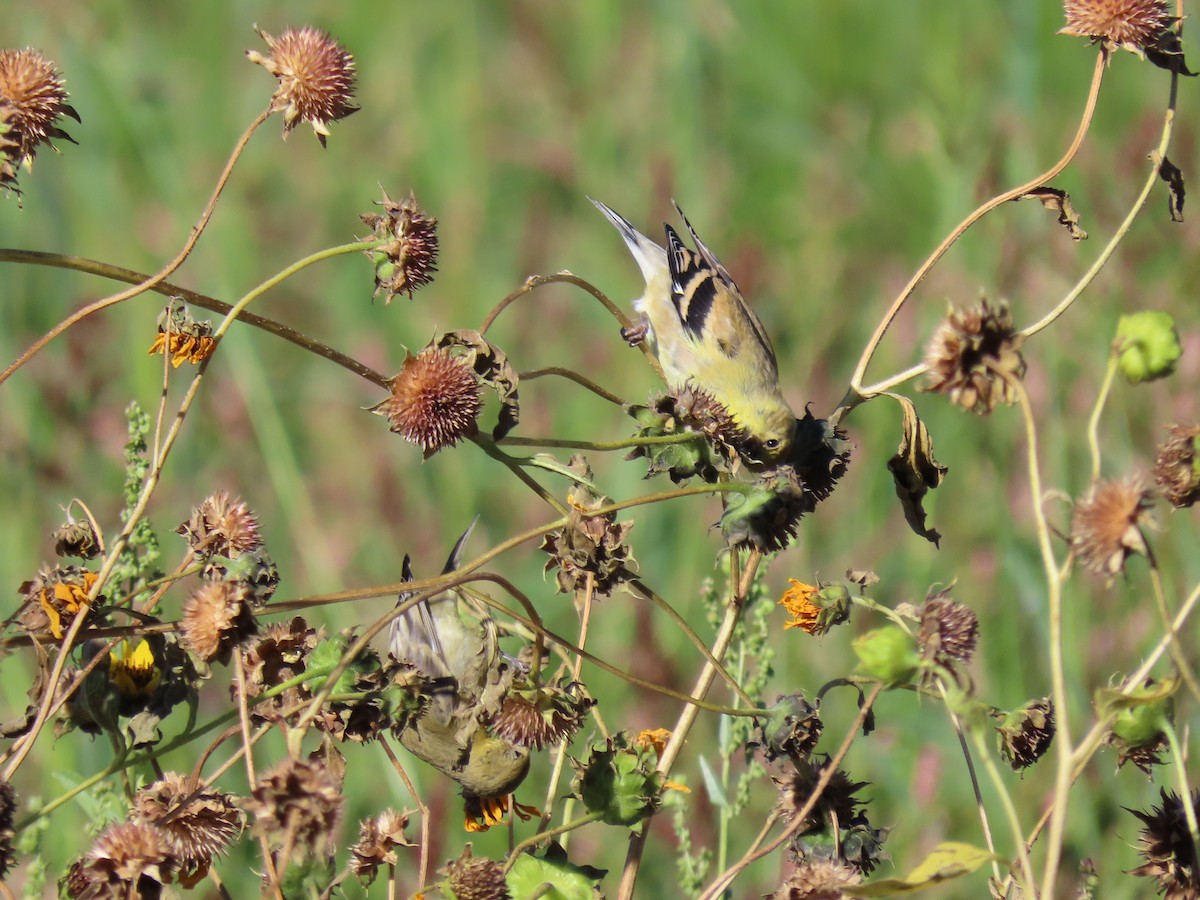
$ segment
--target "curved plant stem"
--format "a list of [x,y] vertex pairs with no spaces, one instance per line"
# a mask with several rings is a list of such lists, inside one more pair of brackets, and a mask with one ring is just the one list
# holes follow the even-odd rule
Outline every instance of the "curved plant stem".
[[0,375],[0,384],[7,380],[13,373],[51,342],[55,338],[86,317],[103,309],[147,291],[164,280],[184,262],[196,244],[208,223],[235,165],[254,132],[274,111],[269,107],[256,117],[236,143],[219,177],[210,198],[197,223],[192,229],[180,252],[156,274],[127,290],[97,301],[69,316],[53,328],[26,351]]
[[[996,792],[1008,822],[1016,849],[1021,876],[1019,883],[1025,897],[1034,897],[1033,887],[1036,882],[1028,852],[1023,839],[1024,832],[1010,793],[979,729],[971,729],[971,735],[975,749]],[[989,833],[988,846],[994,852]]]
[[861,386],[867,368],[883,338],[896,316],[934,266],[963,233],[982,217],[1004,203],[1014,200],[1054,178],[1067,166],[1077,153],[1091,123],[1108,56],[1103,47],[1097,56],[1089,92],[1079,126],[1071,143],[1060,160],[1039,176],[1019,186],[990,199],[967,216],[939,245],[917,271],[892,304],[877,327],[862,354],[850,380],[850,388],[840,406],[853,407],[870,395],[863,392]]
[[1117,359],[1115,355],[1110,355],[1107,366],[1105,375],[1089,418],[1087,429],[1087,439],[1091,460],[1091,473],[1090,484],[1094,485],[1099,480],[1101,465],[1101,452],[1099,440],[1099,428],[1101,417],[1117,371]]
[[539,369],[518,373],[521,381],[529,381],[539,378],[550,376],[557,376],[571,381],[581,386],[605,400],[617,406],[624,406],[625,402],[622,398],[608,391],[581,374],[565,367],[546,367]]
[[401,779],[417,807],[421,817],[421,843],[418,873],[418,892],[424,890],[428,876],[431,830],[429,807],[422,800],[394,751],[386,739],[386,735],[380,734],[379,741],[381,747]]
[[602,812],[593,812],[554,828],[546,831],[542,831],[516,845],[510,853],[504,867],[504,873],[509,872],[520,854],[546,840],[552,837],[570,832],[593,822],[601,820]]

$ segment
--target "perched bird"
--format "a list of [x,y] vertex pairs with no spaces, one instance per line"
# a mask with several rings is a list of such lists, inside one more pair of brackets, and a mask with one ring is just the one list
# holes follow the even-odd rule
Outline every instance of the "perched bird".
[[646,340],[662,368],[668,388],[674,394],[689,385],[704,392],[723,406],[748,436],[746,457],[759,464],[776,463],[787,455],[794,437],[797,419],[781,393],[775,354],[764,326],[746,302],[726,268],[697,235],[677,204],[676,208],[697,249],[690,251],[670,224],[665,225],[667,248],[660,246],[603,203],[591,200],[618,230],[640,268],[647,285],[642,296],[633,302],[635,310],[643,315],[640,324],[624,334],[631,344]]
[[[431,680],[429,708],[419,717],[405,726],[400,735],[401,743],[416,756],[438,769],[463,787],[467,802],[507,797],[524,780],[529,768],[529,748],[516,746],[492,735],[481,721],[498,706],[518,664],[499,651],[496,625],[485,612],[481,622],[462,616],[458,605],[463,601],[458,591],[447,591],[419,603],[392,621],[389,631],[389,650],[394,657],[411,663]],[[443,575],[459,567],[462,550],[474,526],[474,521],[456,543],[443,569]],[[405,581],[413,581],[410,560],[406,554],[401,572]],[[411,595],[400,595],[401,603]]]

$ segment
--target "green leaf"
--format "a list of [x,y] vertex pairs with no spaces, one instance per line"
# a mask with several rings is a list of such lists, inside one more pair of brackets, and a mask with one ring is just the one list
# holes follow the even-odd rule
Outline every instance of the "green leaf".
[[580,866],[570,863],[564,850],[556,843],[552,843],[543,858],[525,854],[518,856],[506,878],[506,882],[514,900],[524,900],[535,897],[557,900],[593,900],[601,895],[598,889],[600,880],[607,872],[588,866]]
[[869,884],[840,888],[847,897],[862,898],[886,897],[891,895],[914,893],[973,872],[982,866],[998,858],[987,850],[959,842],[943,842],[933,849],[925,859],[907,875],[900,878],[882,879]]

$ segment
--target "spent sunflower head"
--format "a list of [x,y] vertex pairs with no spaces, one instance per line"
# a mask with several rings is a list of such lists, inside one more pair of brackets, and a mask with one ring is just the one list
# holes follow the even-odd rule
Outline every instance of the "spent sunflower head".
[[320,857],[336,840],[344,809],[341,768],[315,758],[285,760],[261,776],[247,805],[255,820],[254,831],[277,845],[291,845],[304,856]]
[[1065,35],[1084,37],[1103,44],[1108,49],[1126,49],[1140,56],[1157,42],[1159,35],[1176,21],[1170,16],[1166,0],[1064,0],[1065,26],[1058,32]]
[[1154,525],[1149,512],[1153,501],[1139,477],[1099,481],[1076,503],[1071,520],[1071,545],[1084,569],[1111,579],[1122,571],[1129,555],[1149,553],[1143,530]]
[[1168,439],[1157,446],[1153,477],[1162,494],[1174,508],[1191,507],[1200,497],[1200,425],[1185,426],[1174,424],[1168,427]]
[[0,158],[4,165],[0,186],[17,191],[16,170],[23,165],[30,169],[40,143],[53,147],[49,140],[57,138],[75,143],[56,123],[64,115],[80,121],[78,114],[66,101],[68,96],[61,76],[54,64],[36,50],[27,48],[22,50],[10,49],[0,50],[0,120],[5,128],[0,146]]
[[132,821],[143,823],[159,828],[181,869],[180,881],[194,883],[206,873],[214,857],[225,851],[241,833],[244,825],[244,814],[235,807],[233,796],[214,790],[175,772],[166,772],[160,780],[138,792],[133,801]]
[[1193,790],[1188,798],[1182,798],[1176,793],[1160,789],[1161,805],[1146,812],[1128,810],[1143,823],[1138,850],[1145,862],[1128,873],[1136,876],[1154,878],[1157,882],[1157,892],[1169,900],[1184,900],[1200,896],[1200,855],[1189,831],[1185,803],[1190,803],[1194,815],[1200,815],[1200,790]]
[[500,710],[491,723],[491,732],[511,745],[539,750],[546,746],[568,739],[580,729],[587,711],[596,703],[588,695],[583,685],[576,681],[562,687],[547,685],[523,688],[515,685],[506,695]]
[[979,628],[978,617],[970,608],[950,597],[948,589],[929,595],[920,610],[921,624],[918,641],[923,657],[947,668],[954,668],[956,664],[970,662],[976,650]]
[[480,381],[466,361],[445,349],[429,346],[416,355],[407,357],[399,374],[392,379],[390,396],[372,408],[372,412],[386,417],[391,431],[422,448],[425,458],[476,433],[478,417],[482,407]]
[[207,581],[184,602],[180,625],[180,632],[183,643],[195,656],[206,663],[214,661],[226,664],[230,661],[232,650],[257,632],[257,623],[249,602],[250,593],[243,584],[235,582]]
[[234,557],[258,549],[263,545],[256,516],[240,497],[231,497],[227,491],[219,491],[204,499],[193,511],[188,520],[178,526],[176,532],[184,537],[194,554],[203,557],[216,555]]
[[383,214],[360,214],[361,220],[372,229],[372,234],[362,240],[373,242],[373,246],[363,252],[375,262],[375,296],[383,292],[387,304],[398,294],[406,293],[411,301],[413,292],[433,280],[439,249],[437,219],[426,214],[412,194],[404,202],[396,203],[385,192],[382,200],[375,202],[384,209]]
[[367,884],[373,883],[380,865],[395,866],[400,860],[394,848],[414,846],[405,833],[410,815],[389,809],[373,818],[363,820],[360,824],[359,839],[351,848],[350,868],[354,875]]
[[979,306],[963,309],[951,307],[926,347],[925,363],[929,374],[925,390],[946,394],[951,401],[967,410],[983,415],[990,413],[1000,403],[1011,405],[1017,397],[1009,378],[1021,379],[1025,371],[1025,364],[1020,352],[1024,337],[1015,330],[1008,304],[1003,301],[994,307],[984,298]]
[[354,58],[329,35],[317,29],[308,26],[298,29],[288,28],[277,37],[259,29],[259,34],[267,44],[270,52],[266,57],[253,50],[246,51],[247,58],[265,68],[278,79],[278,85],[272,99],[272,111],[283,111],[285,139],[299,121],[308,121],[323,147],[330,133],[328,125],[359,110],[352,102],[356,79]]
[[1048,698],[1043,698],[1029,702],[1008,713],[997,730],[1001,755],[1015,772],[1031,765],[1043,756],[1052,743],[1056,728],[1053,702]]
[[163,895],[163,886],[172,881],[177,863],[165,835],[156,826],[131,821],[112,824],[98,837],[87,854],[70,868],[63,885],[68,896],[74,898],[144,897],[157,898]]

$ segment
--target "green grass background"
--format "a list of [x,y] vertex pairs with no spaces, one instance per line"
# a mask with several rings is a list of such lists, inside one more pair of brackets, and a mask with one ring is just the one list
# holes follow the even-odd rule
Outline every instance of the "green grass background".
[[[59,64],[83,123],[23,177],[24,209],[10,197],[0,209],[0,245],[69,253],[152,272],[174,254],[198,216],[233,141],[268,101],[275,81],[242,56],[262,44],[251,28],[311,24],[330,30],[357,58],[361,112],[336,125],[324,151],[303,125],[284,144],[276,118],[256,134],[197,249],[172,280],[230,302],[298,257],[366,232],[357,218],[381,192],[415,195],[442,224],[440,275],[412,301],[371,302],[371,267],[359,256],[310,267],[253,306],[388,373],[439,331],[470,327],[528,275],[570,269],[623,302],[641,291],[636,266],[585,195],[599,197],[655,236],[675,197],[739,281],[774,337],[788,400],[824,416],[838,403],[862,346],[891,299],[941,237],[982,199],[1031,177],[1057,159],[1077,126],[1096,50],[1062,35],[1059,3],[842,2],[837,4],[660,0],[645,3],[463,2],[402,4],[49,2],[7,19],[6,45],[38,47]],[[202,497],[221,488],[242,495],[259,514],[288,598],[397,580],[405,551],[432,575],[456,534],[478,513],[477,550],[552,517],[527,491],[469,445],[427,460],[363,410],[382,394],[344,371],[247,327],[235,327],[219,352],[151,510],[170,563],[184,548],[170,532]],[[977,419],[932,396],[917,399],[949,476],[928,507],[944,539],[939,551],[906,530],[885,466],[899,439],[899,409],[882,399],[847,420],[856,449],[848,476],[768,570],[773,594],[790,578],[835,580],[850,566],[878,571],[880,599],[920,601],[931,583],[947,584],[982,617],[981,651],[972,673],[981,697],[1002,707],[1047,694],[1045,591],[1035,544],[1018,411]],[[161,301],[146,295],[80,323],[0,389],[0,583],[12,591],[49,557],[60,505],[78,496],[116,533],[126,403],[157,408],[163,365],[147,355]],[[1075,496],[1087,486],[1085,426],[1119,314],[1150,307],[1177,315],[1186,353],[1173,380],[1115,391],[1102,421],[1106,475],[1148,470],[1164,424],[1196,417],[1198,242],[1196,226],[1170,224],[1160,191],[1103,274],[1068,314],[1026,346],[1047,488]],[[914,363],[947,304],[1007,297],[1020,324],[1040,318],[1089,266],[1141,187],[1167,99],[1168,75],[1123,53],[1109,70],[1092,131],[1077,161],[1055,184],[1069,191],[1092,239],[1078,245],[1035,203],[1002,207],[954,247],[892,330],[870,374],[878,378]],[[853,748],[846,767],[862,781],[900,873],[943,838],[981,843],[969,784],[944,712],[905,693],[882,698],[877,732]],[[571,287],[553,286],[519,300],[490,332],[520,368],[571,365],[632,401],[650,396],[655,379],[600,307]],[[1137,665],[1159,632],[1141,560],[1111,589],[1080,575],[1066,595],[1074,731],[1089,717],[1091,691]],[[1135,865],[1136,820],[1120,807],[1145,808],[1158,787],[1103,753],[1074,790],[1066,857],[1097,859],[1107,897],[1147,896],[1148,887],[1120,874]],[[698,594],[720,548],[715,499],[694,498],[636,510],[632,543],[645,578],[701,628]],[[647,606],[621,593],[598,608],[593,650],[641,675],[687,689],[698,665],[695,651]],[[66,314],[115,288],[72,272],[8,265],[0,282],[0,355],[6,364]],[[564,382],[544,378],[523,387],[521,434],[607,440],[631,431],[621,413]],[[852,669],[852,634],[876,624],[863,617],[822,640],[780,633],[770,693],[815,689]],[[22,796],[52,797],[63,788],[55,773],[89,774],[109,759],[105,743],[45,737],[17,780]],[[361,816],[408,798],[377,750],[350,747],[348,828]],[[676,707],[593,671],[587,678],[609,723],[634,729],[673,723]],[[1155,543],[1175,599],[1200,577],[1192,512],[1161,513]],[[553,629],[572,632],[572,604],[539,575],[545,557],[528,545],[496,563],[532,595]],[[702,720],[685,754],[698,842],[716,833],[695,760],[714,757],[716,721]],[[57,812],[45,853],[55,873],[85,847],[78,830],[90,813],[77,804]],[[439,864],[462,848],[452,787],[415,761],[411,769],[450,821],[434,852]],[[590,457],[608,494],[625,499],[660,487],[614,453]],[[573,838],[572,857],[620,872],[624,842],[596,827]],[[1173,159],[1190,175],[1196,165],[1195,84],[1185,82]],[[640,889],[673,895],[668,831],[656,831]],[[22,710],[32,669],[26,652],[2,660],[4,709]],[[1027,827],[1047,795],[1050,769],[1010,780]],[[753,896],[779,884],[777,857],[737,881],[733,896]],[[371,621],[389,600],[331,609],[332,627]],[[826,705],[830,753],[854,710],[837,692]],[[233,855],[223,877],[252,894],[251,856]],[[982,875],[939,892],[944,898],[982,896]],[[759,827],[750,815],[733,829],[734,857]],[[476,853],[503,853],[502,834],[475,839]],[[545,771],[532,777],[525,802],[540,802]],[[1050,500],[1053,521],[1066,528],[1067,503]]]

